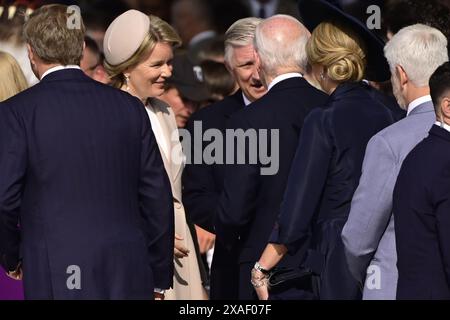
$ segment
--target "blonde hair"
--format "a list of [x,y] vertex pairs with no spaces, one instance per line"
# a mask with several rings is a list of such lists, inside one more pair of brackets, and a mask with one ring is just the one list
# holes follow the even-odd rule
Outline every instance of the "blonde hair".
[[367,62],[366,48],[363,42],[356,33],[344,26],[331,22],[322,22],[314,29],[310,38],[306,46],[306,50],[309,61],[311,65],[317,64],[325,67],[329,78],[337,82],[356,82],[363,79]]
[[[24,39],[31,47],[34,53],[45,63],[58,63],[64,65],[79,65],[82,57],[85,31],[85,28],[81,16],[70,15],[69,8],[64,5],[54,4],[42,6],[31,14],[29,19],[25,23],[23,31]],[[75,18],[79,23],[79,27],[69,28],[69,24]]]
[[112,81],[112,85],[117,88],[121,88],[125,82],[125,77],[123,73],[128,69],[137,65],[147,57],[152,51],[158,42],[162,42],[167,43],[174,47],[181,45],[181,40],[179,36],[173,28],[168,23],[156,16],[149,15],[150,23],[149,31],[140,46],[132,56],[127,60],[117,65],[110,65],[107,60],[104,61],[104,65],[106,70],[110,76]]
[[255,34],[256,27],[263,21],[262,19],[253,17],[249,17],[238,20],[232,24],[226,32],[224,41],[225,45],[225,60],[229,66],[233,66],[232,63],[232,59],[233,49],[237,47],[241,47],[249,45],[253,45]]
[[28,85],[24,75],[18,63],[14,57],[9,54],[5,52],[0,52],[0,101],[3,101],[9,98],[26,89]]

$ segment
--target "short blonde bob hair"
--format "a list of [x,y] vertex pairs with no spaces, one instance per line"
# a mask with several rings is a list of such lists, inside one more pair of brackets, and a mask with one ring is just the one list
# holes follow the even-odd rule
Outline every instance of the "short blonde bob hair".
[[331,22],[322,22],[314,29],[310,38],[307,43],[306,48],[308,59],[311,65],[320,65],[325,67],[329,78],[339,83],[344,82],[356,82],[362,80],[364,76],[367,63],[367,57],[365,45],[358,35],[346,27],[337,23]]
[[127,69],[132,68],[137,65],[142,61],[145,60],[155,47],[157,43],[161,42],[170,44],[174,48],[181,45],[181,39],[174,29],[166,22],[158,17],[153,15],[149,15],[150,23],[149,31],[140,46],[132,56],[127,60],[117,65],[111,65],[105,59],[104,64],[105,68],[110,76],[112,81],[112,85],[117,88],[121,88],[125,82],[125,78],[124,73]]
[[9,54],[5,52],[0,52],[0,102],[5,100],[26,89],[28,86],[26,79],[18,63],[14,57]]

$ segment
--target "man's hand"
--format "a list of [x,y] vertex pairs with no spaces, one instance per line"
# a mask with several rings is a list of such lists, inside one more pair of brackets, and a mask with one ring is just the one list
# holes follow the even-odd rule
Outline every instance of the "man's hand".
[[197,225],[195,225],[196,232],[199,245],[199,249],[201,254],[204,254],[214,246],[216,235],[207,231]]
[[6,275],[12,279],[19,281],[22,280],[23,276],[21,264],[20,262],[19,264],[15,270],[13,271],[9,271]]
[[175,257],[180,258],[180,259],[188,256],[189,252],[190,252],[189,249],[186,248],[182,242],[183,238],[176,234],[175,234],[174,253]]
[[164,293],[154,292],[154,300],[164,300],[165,298],[165,297]]

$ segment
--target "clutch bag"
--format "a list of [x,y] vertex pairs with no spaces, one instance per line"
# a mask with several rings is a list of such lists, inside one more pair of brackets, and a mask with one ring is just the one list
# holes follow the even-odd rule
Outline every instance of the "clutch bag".
[[302,267],[297,268],[276,268],[272,270],[269,276],[268,282],[269,288],[274,288],[290,283],[300,282],[312,277],[313,273],[310,269]]

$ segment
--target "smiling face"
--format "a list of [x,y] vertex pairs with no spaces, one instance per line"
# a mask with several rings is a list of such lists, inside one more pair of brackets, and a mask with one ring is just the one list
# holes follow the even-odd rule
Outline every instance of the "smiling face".
[[124,74],[129,77],[128,85],[129,89],[128,88],[129,93],[139,98],[143,101],[150,97],[158,97],[164,93],[166,79],[172,75],[172,67],[173,51],[171,45],[167,43],[158,42],[148,57],[137,65],[126,72]]
[[232,48],[231,66],[229,66],[239,86],[247,98],[252,102],[262,97],[266,92],[266,90],[262,84],[257,69],[253,45]]

